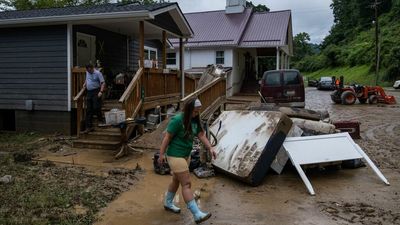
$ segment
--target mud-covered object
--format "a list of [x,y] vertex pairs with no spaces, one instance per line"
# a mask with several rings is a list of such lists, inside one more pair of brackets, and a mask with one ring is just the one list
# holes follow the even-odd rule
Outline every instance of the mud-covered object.
[[158,163],[158,161],[160,153],[158,152],[156,152],[153,157],[153,165],[154,171],[158,174],[163,175],[170,174],[170,168],[168,164],[164,159],[164,162],[162,164]]
[[280,112],[260,111],[224,111],[214,122],[210,127],[211,132],[217,133],[220,121],[222,121],[222,126],[220,131],[217,136],[218,143],[215,149],[217,157],[213,164],[217,170],[231,175],[241,180],[254,186],[259,185],[263,180],[285,139],[287,134],[291,128],[293,122],[286,115]]
[[[170,174],[170,168],[166,160],[160,165],[158,162],[159,154],[161,153],[157,152],[156,152],[153,157],[153,165],[154,171],[158,174],[163,175]],[[189,168],[190,172],[197,168],[201,165],[200,159],[200,155],[198,151],[192,151],[190,161]]]

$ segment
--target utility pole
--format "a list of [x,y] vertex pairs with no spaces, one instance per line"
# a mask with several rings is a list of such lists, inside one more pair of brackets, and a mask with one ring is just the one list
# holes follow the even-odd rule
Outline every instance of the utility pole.
[[380,57],[380,53],[379,36],[379,32],[378,13],[378,5],[382,3],[380,2],[379,2],[376,0],[375,0],[374,4],[370,6],[373,8],[374,8],[375,14],[375,64],[376,62],[375,69],[375,86],[377,85],[378,81],[379,73]]

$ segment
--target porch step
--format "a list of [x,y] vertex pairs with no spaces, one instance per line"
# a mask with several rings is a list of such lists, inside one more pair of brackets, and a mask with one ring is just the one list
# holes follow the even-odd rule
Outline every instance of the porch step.
[[73,148],[77,148],[94,149],[110,150],[114,150],[118,149],[121,145],[120,141],[116,141],[96,140],[80,139],[73,142]]
[[110,110],[115,108],[118,109],[122,109],[122,104],[117,101],[119,100],[105,100],[102,105],[102,110],[103,112],[107,111],[111,111]]
[[117,132],[109,131],[105,130],[103,131],[97,131],[91,132],[87,134],[81,135],[82,139],[91,140],[96,140],[113,141],[120,141],[121,139],[121,135],[119,131]]
[[96,126],[94,132],[103,132],[112,133],[116,133],[120,134],[120,132],[121,132],[119,128],[115,127],[100,127]]

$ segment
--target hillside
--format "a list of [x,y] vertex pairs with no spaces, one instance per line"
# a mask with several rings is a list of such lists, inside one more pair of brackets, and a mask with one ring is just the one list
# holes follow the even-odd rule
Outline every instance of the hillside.
[[[359,22],[353,20],[353,27],[350,28],[337,18],[337,21],[324,41],[320,46],[322,52],[315,54],[309,54],[294,62],[294,66],[312,78],[316,78],[322,76],[333,75],[338,76],[343,75],[348,82],[354,82],[371,85],[375,83],[375,25],[372,23]],[[393,0],[384,13],[379,16],[380,36],[379,34],[380,44],[380,71],[378,79],[378,84],[387,85],[393,81],[400,78],[400,0]]]

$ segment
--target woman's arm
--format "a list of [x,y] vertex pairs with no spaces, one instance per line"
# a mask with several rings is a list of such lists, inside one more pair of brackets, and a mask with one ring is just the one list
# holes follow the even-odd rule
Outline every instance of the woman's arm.
[[167,147],[169,143],[173,137],[173,135],[168,132],[167,131],[162,141],[160,148],[160,154],[158,160],[159,163],[161,164],[164,160],[164,155]]
[[199,132],[198,137],[200,141],[204,144],[206,148],[210,153],[213,159],[216,159],[216,153],[214,149],[209,141],[206,136],[204,131],[200,131],[202,132]]

